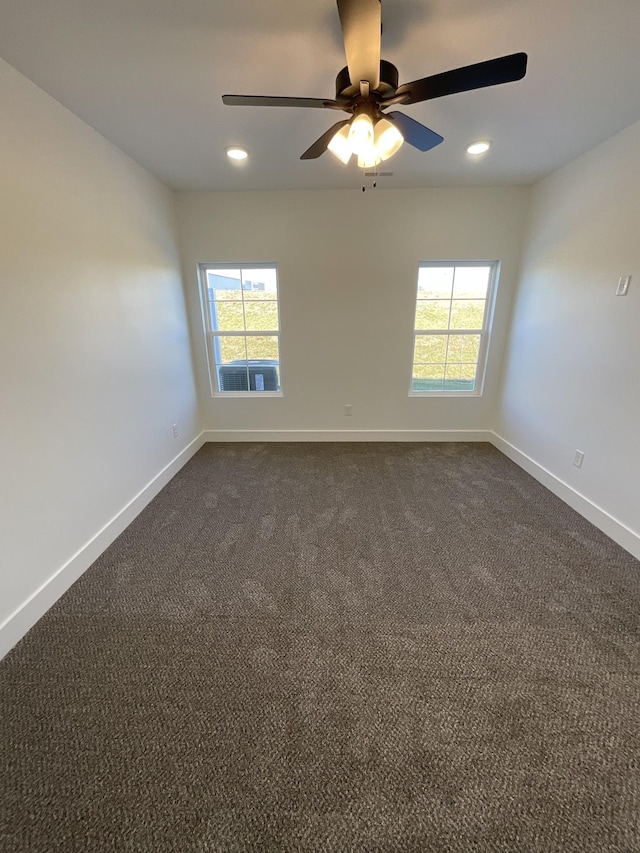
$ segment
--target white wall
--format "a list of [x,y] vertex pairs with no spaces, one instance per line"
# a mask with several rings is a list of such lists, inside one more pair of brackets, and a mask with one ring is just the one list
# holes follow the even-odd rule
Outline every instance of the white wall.
[[[0,635],[0,654],[48,604],[47,594],[22,622],[16,612],[195,437],[197,431],[196,402],[184,302],[176,248],[172,194],[149,174],[4,62],[0,62],[0,398],[3,407],[0,422],[0,624],[9,620]],[[179,422],[181,435],[174,440],[170,424]]]
[[[397,190],[222,193],[178,193],[178,214],[184,274],[192,325],[203,426],[209,430],[321,430],[405,431],[414,430],[483,430],[492,427],[499,374],[529,192],[527,188],[488,188],[476,189]],[[412,333],[419,261],[431,259],[500,259],[502,267],[485,391],[481,398],[408,398],[412,351]],[[197,262],[243,262],[277,262],[279,266],[282,380],[283,398],[247,399],[211,398],[196,276]],[[353,404],[353,417],[344,417],[344,404]]]
[[[517,449],[640,536],[640,238],[640,122],[536,185],[520,284],[514,308],[497,432]],[[614,296],[619,276],[634,275],[628,297]],[[572,466],[575,448],[586,454],[582,470]],[[640,554],[629,536],[623,544]]]

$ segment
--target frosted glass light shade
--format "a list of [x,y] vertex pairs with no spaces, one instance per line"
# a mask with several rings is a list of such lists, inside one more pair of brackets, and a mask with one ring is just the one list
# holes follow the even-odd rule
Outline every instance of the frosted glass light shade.
[[349,161],[352,155],[352,150],[349,137],[350,131],[349,125],[344,125],[332,138],[327,147],[340,161],[346,165]]
[[358,155],[372,146],[374,141],[374,130],[373,123],[369,115],[365,113],[361,113],[354,118],[351,123],[348,136],[352,151]]
[[375,148],[381,160],[386,160],[396,153],[404,142],[404,138],[396,125],[386,118],[382,118],[376,123],[374,136],[375,140]]
[[358,154],[358,166],[361,168],[370,168],[376,166],[381,162],[381,158],[375,146],[374,145],[370,145]]
[[382,160],[386,160],[398,151],[404,141],[404,137],[396,125],[390,120],[385,117],[380,117],[375,124],[368,113],[364,112],[355,116],[349,124],[344,126],[334,134],[327,147],[342,163],[347,164],[354,153],[357,157],[359,168],[371,168],[379,164]]

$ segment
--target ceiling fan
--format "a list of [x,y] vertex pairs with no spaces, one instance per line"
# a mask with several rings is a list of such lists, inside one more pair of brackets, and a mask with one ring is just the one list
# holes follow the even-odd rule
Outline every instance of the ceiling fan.
[[428,151],[443,142],[443,137],[401,112],[383,112],[392,105],[408,105],[453,94],[519,80],[525,76],[527,63],[526,53],[517,53],[463,67],[400,85],[397,67],[381,58],[381,0],[336,0],[348,65],[337,74],[335,99],[231,95],[222,95],[226,105],[294,107],[342,110],[352,116],[334,124],[301,155],[302,160],[317,159],[328,149],[346,164],[355,153],[360,167],[370,168],[393,155],[405,141],[421,151]]

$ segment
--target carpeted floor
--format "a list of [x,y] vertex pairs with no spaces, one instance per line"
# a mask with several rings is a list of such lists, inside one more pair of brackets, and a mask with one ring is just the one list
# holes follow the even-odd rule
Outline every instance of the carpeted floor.
[[8,853],[123,851],[206,853],[210,851],[420,851],[582,853],[640,851],[640,564],[487,444],[227,444],[205,446],[0,666],[0,848]]

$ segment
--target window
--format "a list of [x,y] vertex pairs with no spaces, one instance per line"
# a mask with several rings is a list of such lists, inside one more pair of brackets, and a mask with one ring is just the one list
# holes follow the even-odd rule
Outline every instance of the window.
[[201,294],[207,343],[212,394],[241,394],[255,396],[281,396],[280,371],[277,269],[275,264],[220,265],[207,264],[200,266]]
[[481,394],[498,262],[430,262],[419,264],[417,298],[414,331],[413,365],[410,389],[410,394],[443,394],[476,395]]

